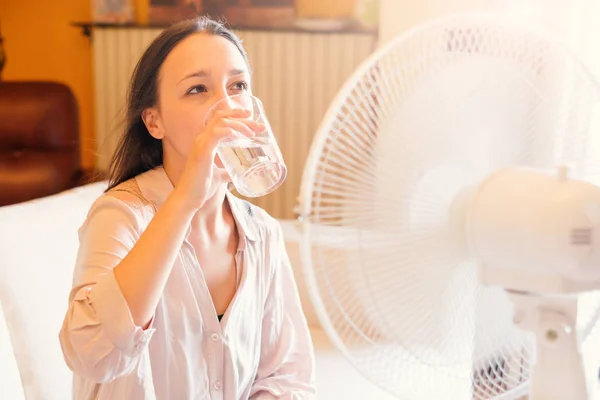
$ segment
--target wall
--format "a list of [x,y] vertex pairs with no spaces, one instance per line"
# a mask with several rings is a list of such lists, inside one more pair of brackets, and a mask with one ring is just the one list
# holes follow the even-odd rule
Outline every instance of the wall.
[[90,0],[0,0],[0,22],[7,55],[7,63],[3,75],[4,80],[48,80],[57,81],[67,84],[75,94],[79,104],[83,162],[85,167],[92,167],[94,160],[93,147],[93,90],[91,48],[90,40],[82,35],[80,30],[70,25],[73,21],[87,21],[91,18]]
[[358,0],[338,0],[331,2],[320,0],[296,0],[296,8],[298,17],[303,18],[310,18],[314,16],[336,18],[340,17],[345,18],[355,17],[358,10]]
[[380,33],[381,43],[385,43],[395,36],[404,32],[410,28],[429,19],[442,16],[449,13],[471,10],[484,11],[497,11],[510,13],[539,22],[562,35],[576,48],[581,48],[582,37],[593,29],[594,22],[590,15],[598,12],[598,6],[595,6],[593,0],[468,0],[422,0],[418,2],[411,2],[403,0],[380,0]]

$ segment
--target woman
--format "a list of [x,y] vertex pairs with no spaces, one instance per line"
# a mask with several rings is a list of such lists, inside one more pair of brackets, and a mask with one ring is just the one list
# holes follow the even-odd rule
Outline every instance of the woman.
[[134,72],[129,93],[126,131],[111,163],[108,191],[93,204],[80,231],[80,243],[69,306],[59,337],[67,364],[75,372],[74,398],[112,400],[160,399],[169,400],[202,399],[311,399],[315,395],[313,349],[279,226],[266,212],[232,196],[227,190],[228,176],[219,165],[215,149],[219,140],[239,132],[250,137],[263,129],[242,110],[219,111],[204,127],[204,118],[210,106],[227,95],[251,93],[249,63],[238,37],[220,24],[205,18],[180,23],[164,31],[146,50]]

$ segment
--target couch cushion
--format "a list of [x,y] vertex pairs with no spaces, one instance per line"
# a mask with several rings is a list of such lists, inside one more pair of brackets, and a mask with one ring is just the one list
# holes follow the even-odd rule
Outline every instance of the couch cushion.
[[106,186],[106,182],[99,182],[67,191],[56,195],[10,206],[0,207],[0,298],[17,361],[25,393],[28,399],[67,400],[71,397],[72,375],[63,358],[58,338],[58,334],[68,305],[68,298],[78,246],[78,229],[82,224],[93,201],[102,193]]
[[25,399],[13,348],[8,332],[4,315],[0,303],[0,399],[21,400]]

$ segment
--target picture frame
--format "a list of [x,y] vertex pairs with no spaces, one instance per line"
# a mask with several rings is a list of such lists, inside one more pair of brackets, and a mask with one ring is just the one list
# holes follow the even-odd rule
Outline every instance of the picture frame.
[[272,28],[292,25],[296,16],[295,0],[229,0],[227,5],[224,8],[223,14],[230,25],[237,26],[260,28]]
[[204,7],[203,0],[149,0],[148,19],[151,24],[171,24],[185,19],[197,17],[204,12]]
[[149,0],[148,21],[152,24],[168,24],[177,22],[181,20],[195,17],[199,15],[206,15],[219,20],[223,20],[230,26],[246,28],[269,28],[292,25],[296,15],[295,0]]
[[122,24],[134,22],[134,13],[133,0],[92,0],[92,20],[97,23],[113,23]]

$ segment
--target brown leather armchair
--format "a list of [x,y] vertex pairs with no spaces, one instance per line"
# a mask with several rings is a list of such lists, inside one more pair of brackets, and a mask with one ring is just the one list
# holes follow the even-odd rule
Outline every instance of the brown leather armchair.
[[81,167],[79,137],[79,116],[77,102],[71,90],[63,84],[51,82],[20,82],[2,81],[0,85],[0,206],[24,201],[57,193],[77,185],[82,176]]

